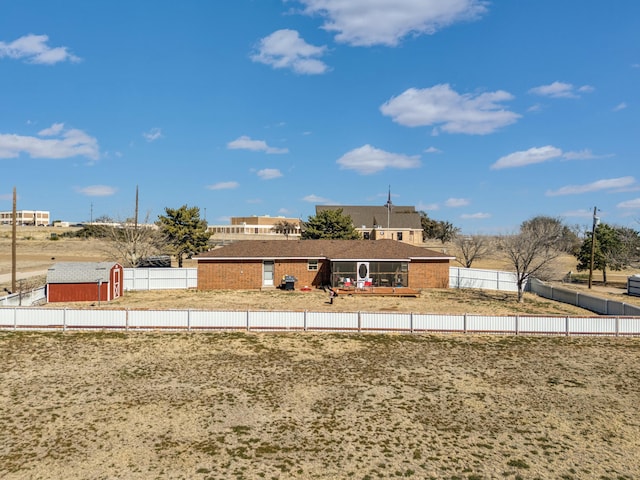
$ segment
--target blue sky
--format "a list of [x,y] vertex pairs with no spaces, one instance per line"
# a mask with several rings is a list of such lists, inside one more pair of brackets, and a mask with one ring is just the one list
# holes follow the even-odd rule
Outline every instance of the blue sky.
[[594,206],[604,222],[638,228],[640,219],[640,1],[603,2],[592,0],[376,0],[197,0],[169,1],[1,0],[0,11],[0,210],[11,210],[13,186],[18,190],[18,209],[50,209],[53,219],[85,221],[103,214],[122,219],[133,215],[136,184],[140,192],[140,212],[155,220],[165,207],[198,206],[210,224],[226,224],[230,216],[277,215],[306,218],[315,213],[315,204],[384,205],[390,185],[393,203],[425,210],[431,218],[450,221],[467,233],[509,233],[533,215],[561,216],[569,224],[590,225]]

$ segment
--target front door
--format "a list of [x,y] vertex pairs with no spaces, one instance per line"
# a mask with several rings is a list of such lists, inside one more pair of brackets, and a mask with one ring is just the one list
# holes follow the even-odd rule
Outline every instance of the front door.
[[369,262],[357,262],[357,287],[362,288],[371,284],[371,281],[369,275]]
[[274,261],[263,261],[263,286],[274,286]]
[[120,282],[121,282],[120,275],[120,270],[121,269],[118,268],[114,269],[113,288],[113,299],[119,298],[120,296],[120,287],[121,289]]

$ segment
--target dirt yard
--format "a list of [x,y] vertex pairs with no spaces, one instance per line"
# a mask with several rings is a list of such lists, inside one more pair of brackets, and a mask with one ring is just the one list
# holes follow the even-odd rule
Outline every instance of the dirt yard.
[[[640,339],[438,335],[383,335],[203,333],[52,333],[0,332],[0,479],[115,479],[372,479],[392,477],[477,480],[494,478],[639,479],[640,424],[637,420],[637,402],[640,397]],[[326,292],[184,291],[127,292],[125,296],[100,308],[383,311],[443,313],[592,315],[583,310],[528,295],[521,306],[510,293],[454,290],[427,290],[418,298],[341,296],[330,306]],[[41,273],[57,261],[105,261],[104,250],[93,240],[50,240],[47,228],[20,238],[18,271]],[[4,230],[0,231],[0,274],[10,272],[10,245]],[[503,268],[498,259],[488,259],[478,268]],[[55,307],[97,308],[85,303],[49,305]]]
[[57,334],[0,332],[0,479],[117,479],[375,479],[379,478],[456,479],[640,479],[640,425],[636,409],[640,391],[640,338],[605,338],[292,334],[131,334],[79,333]]
[[[375,297],[359,295],[340,295],[331,306],[328,294],[319,289],[308,292],[289,292],[277,290],[265,291],[245,290],[205,291],[188,290],[127,292],[117,300],[109,302],[102,302],[99,308],[106,309],[182,309],[209,310],[328,311],[355,312],[359,311],[380,312],[398,312],[460,314],[468,313],[494,315],[532,314],[549,315],[583,315],[594,316],[593,312],[562,303],[552,301],[527,293],[523,304],[518,303],[516,295],[508,293],[465,289],[430,289],[422,291],[420,297]],[[47,303],[46,308],[98,308],[96,302]]]

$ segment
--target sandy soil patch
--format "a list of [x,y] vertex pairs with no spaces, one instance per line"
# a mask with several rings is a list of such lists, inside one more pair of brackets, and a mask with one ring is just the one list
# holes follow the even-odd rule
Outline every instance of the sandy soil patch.
[[496,478],[630,479],[639,477],[640,424],[637,419],[637,401],[640,396],[640,339],[600,338],[291,334],[127,334],[79,333],[56,334],[0,332],[0,477],[7,479],[48,478],[304,479],[383,478],[489,479]]

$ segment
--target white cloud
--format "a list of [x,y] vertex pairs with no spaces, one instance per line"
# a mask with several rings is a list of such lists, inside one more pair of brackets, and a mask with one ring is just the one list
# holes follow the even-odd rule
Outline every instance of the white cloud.
[[502,157],[495,162],[490,168],[494,170],[506,168],[519,167],[532,164],[545,162],[562,156],[562,150],[550,145],[542,147],[537,147],[531,148],[525,151],[518,151]]
[[635,198],[637,199],[627,200],[629,201],[624,201],[618,204],[617,205],[618,208],[631,209],[640,209],[640,198]]
[[0,158],[16,158],[23,153],[28,155],[32,158],[41,158],[58,159],[82,156],[95,160],[100,157],[99,148],[97,140],[79,129],[64,129],[64,124],[53,124],[52,126],[39,132],[38,136],[59,137],[57,138],[43,138],[13,134],[0,134]]
[[392,98],[380,107],[381,112],[385,115],[392,117],[393,121],[402,125],[411,127],[426,126],[439,126],[433,131],[437,134],[439,130],[449,133],[482,134],[492,133],[498,129],[516,122],[520,115],[505,109],[503,103],[513,99],[512,95],[504,91],[487,92],[475,95],[469,94],[458,94],[447,84],[440,84],[429,88],[421,89],[410,88],[398,96]]
[[148,142],[152,142],[157,140],[163,137],[162,132],[160,128],[153,128],[147,132],[144,132],[142,135],[145,139]]
[[612,154],[598,155],[594,154],[590,149],[585,149],[578,151],[574,151],[564,152],[562,156],[564,159],[571,160],[587,160],[594,159],[609,158],[613,156]]
[[542,147],[534,147],[524,151],[520,151],[509,154],[497,160],[490,168],[494,170],[506,168],[520,167],[532,164],[541,163],[560,158],[567,160],[585,160],[607,158],[612,157],[612,154],[600,155],[596,155],[589,149],[585,149],[578,151],[572,151],[564,152],[560,149],[550,145]]
[[486,219],[491,217],[491,214],[487,213],[479,212],[471,214],[463,214],[459,217],[465,219]]
[[624,102],[621,102],[612,109],[614,111],[620,111],[625,109],[629,106]]
[[36,35],[30,34],[19,38],[10,43],[0,42],[0,59],[4,57],[15,59],[22,59],[29,63],[51,65],[64,61],[79,62],[81,59],[68,51],[67,47],[49,47],[47,43],[49,39],[47,35]]
[[219,182],[215,184],[209,185],[206,188],[210,190],[217,190],[234,189],[238,187],[239,183],[235,181],[228,181],[226,182]]
[[587,85],[576,88],[573,84],[556,81],[550,84],[538,86],[530,89],[529,92],[536,95],[553,98],[578,98],[581,96],[575,92],[588,93],[595,91],[594,87]]
[[363,175],[372,174],[387,168],[407,169],[420,167],[419,156],[409,156],[401,154],[390,153],[373,147],[368,144],[350,151],[337,160],[337,164],[343,169],[354,170]]
[[56,136],[60,134],[64,128],[64,124],[62,123],[54,123],[51,127],[44,129],[39,132],[38,133],[39,136]]
[[263,151],[269,154],[281,154],[288,153],[288,149],[284,148],[277,148],[268,146],[266,142],[262,140],[254,140],[247,136],[242,136],[232,141],[227,144],[227,149],[237,149],[255,151]]
[[470,203],[468,199],[460,198],[450,198],[445,201],[445,206],[453,208],[455,208],[469,205]]
[[325,18],[324,29],[331,32],[336,32],[335,41],[360,46],[383,45],[396,46],[405,36],[431,34],[458,22],[475,20],[487,11],[485,0],[347,0],[297,0],[305,6],[304,13],[311,15],[319,15]]
[[323,74],[328,70],[328,66],[317,58],[325,54],[326,46],[315,46],[307,43],[300,37],[298,32],[294,30],[283,29],[274,32],[260,40],[257,47],[257,52],[250,57],[253,61],[269,65],[275,68],[285,68],[290,69],[299,74]]
[[442,150],[439,149],[435,147],[432,146],[424,150],[424,153],[434,154],[435,153],[442,153]]
[[91,185],[93,186],[79,187],[75,189],[77,192],[86,196],[97,197],[101,197],[112,196],[117,192],[117,188],[109,186],[103,185]]
[[610,179],[604,179],[584,185],[569,185],[554,191],[550,190],[546,192],[546,196],[555,196],[581,194],[586,193],[604,190],[618,190],[627,188],[635,184],[635,178],[627,175],[626,177],[622,177]]
[[260,178],[264,180],[268,180],[278,178],[283,176],[283,175],[280,170],[276,169],[267,168],[258,171],[257,174]]
[[305,196],[302,200],[306,202],[318,204],[334,204],[336,203],[332,201],[323,197],[318,196],[314,194],[310,194],[310,195]]

